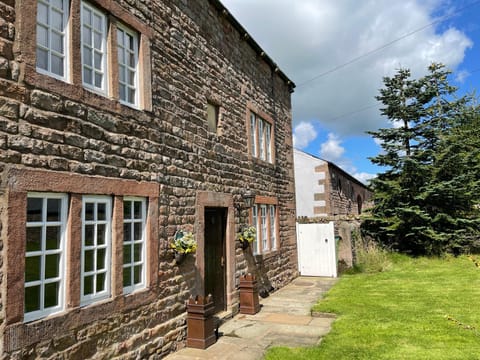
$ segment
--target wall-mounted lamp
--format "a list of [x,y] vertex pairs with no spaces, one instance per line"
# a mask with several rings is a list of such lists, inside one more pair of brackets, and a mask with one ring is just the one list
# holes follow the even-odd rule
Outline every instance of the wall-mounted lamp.
[[245,193],[243,195],[243,199],[245,204],[245,208],[249,209],[249,208],[253,207],[253,206],[255,202],[255,197],[256,195],[254,191],[249,189],[247,189]]
[[239,212],[242,208],[247,209],[251,208],[254,204],[255,202],[255,198],[256,194],[253,190],[247,189],[242,195],[238,195],[235,207]]

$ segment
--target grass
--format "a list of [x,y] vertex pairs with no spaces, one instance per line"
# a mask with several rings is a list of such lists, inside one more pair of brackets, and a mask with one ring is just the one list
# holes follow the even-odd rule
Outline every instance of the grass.
[[309,348],[285,348],[279,347],[270,349],[264,359],[270,360],[299,359],[430,359],[480,359],[480,270],[477,258],[466,257],[435,259],[420,258],[414,259],[398,255],[392,255],[390,269],[384,272],[344,275],[323,300],[314,306],[314,310],[325,312],[332,312],[338,315],[331,332],[323,339],[320,346]]

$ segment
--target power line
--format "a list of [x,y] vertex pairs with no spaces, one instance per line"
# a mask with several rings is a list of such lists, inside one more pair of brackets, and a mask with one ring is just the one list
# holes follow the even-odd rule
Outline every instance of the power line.
[[296,86],[297,89],[302,86],[314,81],[329,74],[339,70],[370,55],[386,48],[398,42],[423,30],[432,26],[440,23],[450,18],[470,7],[474,6],[480,3],[480,0],[477,0],[459,9],[453,13],[423,26],[412,31],[379,47],[369,51],[335,67],[301,83]]

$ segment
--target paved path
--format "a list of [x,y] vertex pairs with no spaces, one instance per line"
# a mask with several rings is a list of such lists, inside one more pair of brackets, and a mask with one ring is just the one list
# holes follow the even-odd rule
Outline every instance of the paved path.
[[310,311],[311,307],[338,279],[314,277],[299,277],[288,285],[274,293],[267,298],[260,301],[262,308],[256,315],[244,315],[240,314],[225,322],[219,329],[220,336],[217,342],[205,350],[186,348],[182,349],[177,352],[166,357],[166,360],[218,360],[222,359],[237,360],[254,360],[262,358],[267,348],[274,346],[287,346],[291,347],[316,345],[330,329],[335,317],[329,316],[311,316]]

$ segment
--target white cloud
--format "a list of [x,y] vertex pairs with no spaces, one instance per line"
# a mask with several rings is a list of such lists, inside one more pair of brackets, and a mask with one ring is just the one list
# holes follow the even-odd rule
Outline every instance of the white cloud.
[[312,123],[305,122],[301,122],[295,126],[293,133],[293,146],[299,149],[303,149],[308,146],[311,142],[317,138],[317,133]]
[[462,71],[458,71],[456,74],[455,80],[460,83],[464,83],[464,81],[472,74],[469,71],[465,70],[460,70]]
[[368,184],[368,181],[376,177],[376,174],[372,174],[364,172],[358,172],[351,175],[361,182],[365,184]]
[[[376,129],[387,126],[376,106],[362,111],[355,111],[377,103],[374,97],[383,85],[382,76],[392,76],[399,67],[410,68],[414,77],[424,75],[428,65],[433,61],[444,63],[453,70],[463,61],[466,50],[472,46],[472,42],[464,33],[454,28],[440,29],[441,23],[428,27],[409,36],[404,36],[438,20],[435,16],[455,11],[450,0],[410,0],[396,1],[374,0],[365,1],[351,0],[334,1],[328,0],[304,0],[300,1],[282,0],[221,0],[269,55],[279,64],[281,68],[297,85],[293,98],[294,123],[317,120],[325,127],[341,136],[362,134],[367,130]],[[404,38],[385,48],[310,82],[304,82],[395,40]],[[269,14],[268,22],[265,21],[265,14]]]
[[328,161],[336,163],[340,166],[339,162],[341,162],[343,155],[345,151],[344,147],[341,146],[341,141],[338,136],[329,132],[327,141],[321,145],[320,152],[320,156],[324,159]]

